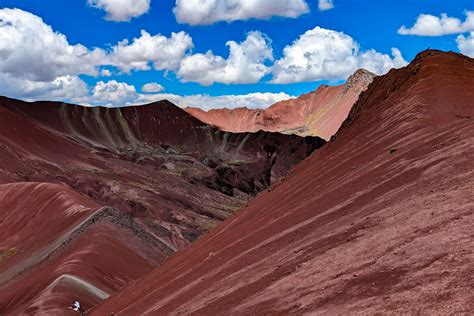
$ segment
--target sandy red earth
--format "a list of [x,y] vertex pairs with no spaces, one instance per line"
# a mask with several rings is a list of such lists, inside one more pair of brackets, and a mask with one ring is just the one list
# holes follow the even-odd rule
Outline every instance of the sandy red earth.
[[305,136],[318,136],[328,141],[338,130],[362,92],[365,91],[374,78],[373,74],[365,70],[359,70],[348,78],[347,82],[338,86],[321,85],[316,91],[303,95],[297,98],[277,103],[267,109],[249,109],[245,108],[229,109],[218,109],[206,111],[196,108],[187,108],[186,111],[204,122],[218,127],[223,130],[231,132],[255,132],[260,130]]
[[311,137],[306,138],[264,132],[233,134],[220,131],[201,122],[169,102],[161,102],[145,106],[116,109],[90,108],[66,104],[46,102],[28,103],[0,97],[0,315],[74,313],[67,308],[76,300],[87,310],[159,265],[171,254],[185,247],[220,222],[232,215],[253,196],[281,179],[299,162],[325,143],[322,139]]
[[139,280],[134,282],[93,310],[92,315],[180,315],[184,314],[205,315],[313,314],[317,315],[376,314],[437,314],[466,315],[474,312],[474,113],[474,60],[455,53],[424,51],[408,66],[376,78],[352,109],[348,118],[333,140],[297,166],[283,182],[260,194],[244,209],[184,250],[170,257],[163,265]]

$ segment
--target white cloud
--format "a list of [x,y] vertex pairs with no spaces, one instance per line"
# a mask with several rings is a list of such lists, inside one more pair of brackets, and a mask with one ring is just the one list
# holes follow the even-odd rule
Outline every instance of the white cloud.
[[294,18],[310,11],[305,0],[247,0],[243,1],[239,0],[176,0],[176,5],[173,10],[178,22],[193,25],[202,25],[211,24],[220,21],[225,21],[229,22],[239,20],[245,20],[253,18],[260,19],[267,19],[274,16]]
[[403,25],[397,32],[402,35],[434,36],[438,36],[463,33],[470,31],[474,31],[474,11],[466,11],[466,18],[464,22],[457,18],[450,17],[446,14],[443,14],[439,17],[428,14],[423,14],[419,15],[414,25],[410,29]]
[[38,81],[33,81],[26,79],[22,79],[16,78],[8,74],[0,73],[0,94],[7,95],[11,97],[29,100],[45,100],[68,101],[75,101],[85,97],[88,95],[88,91],[86,83],[76,76],[64,76],[55,78],[53,81],[44,82]]
[[71,45],[64,35],[56,32],[39,17],[22,10],[5,8],[0,10],[0,94],[31,100],[70,100],[87,96],[88,92],[86,83],[77,76],[82,74],[94,76],[98,75],[100,66],[104,61],[106,55],[105,51],[98,49],[90,50],[81,44]]
[[474,58],[474,32],[470,32],[470,34],[466,37],[462,35],[459,35],[456,40],[458,47],[459,51],[464,54],[466,55]]
[[393,58],[393,67],[396,68],[401,68],[407,65],[408,65],[408,63],[404,58],[401,52],[398,48],[392,48],[391,50]]
[[393,47],[391,50],[393,58],[386,54],[382,54],[372,49],[367,51],[365,51],[356,56],[358,62],[357,67],[359,69],[361,68],[366,69],[374,73],[379,75],[387,73],[390,69],[395,68],[400,68],[406,66],[408,63],[403,57],[399,49]]
[[[273,65],[273,53],[270,39],[265,35],[256,31],[248,33],[246,39],[240,43],[228,41],[229,54],[227,58],[215,55],[210,51],[205,54],[191,54],[193,39],[185,32],[173,33],[168,37],[158,34],[154,36],[142,30],[141,36],[130,41],[124,40],[107,50],[87,48],[81,44],[71,45],[63,34],[56,32],[39,17],[19,9],[0,9],[0,93],[14,97],[32,99],[66,100],[74,102],[115,106],[138,103],[158,97],[166,97],[179,104],[212,107],[237,106],[264,107],[290,96],[283,94],[272,94],[266,93],[237,96],[212,97],[201,95],[184,97],[170,94],[156,94],[163,88],[154,82],[141,88],[144,94],[137,93],[134,86],[112,80],[107,82],[100,81],[90,91],[79,75],[108,77],[118,69],[123,72],[154,69],[175,72],[178,78],[184,82],[193,81],[207,86],[215,83],[234,84],[255,83],[273,72],[273,82],[282,83],[345,78],[357,69],[363,67],[379,74],[385,72],[390,68],[406,64],[399,50],[392,49],[393,58],[372,50],[360,52],[358,45],[350,36],[330,30],[316,28],[307,32],[284,50],[283,57]],[[464,48],[467,38],[458,37],[459,46]]]
[[393,60],[390,56],[378,52],[374,50],[364,51],[360,51],[358,43],[351,37],[341,32],[316,27],[308,31],[302,35],[290,45],[285,47],[283,53],[283,57],[274,64],[272,83],[288,83],[323,80],[336,80],[345,79],[356,70],[360,68],[364,68],[379,75],[385,73],[393,67],[400,67],[407,64],[398,49],[391,49],[394,56]]
[[[172,33],[169,38],[160,34],[152,36],[142,29],[140,38],[134,38],[132,42],[126,39],[118,43],[108,52],[102,49],[96,49],[90,50],[81,44],[71,45],[63,34],[56,32],[39,17],[27,12],[17,9],[0,9],[0,73],[8,73],[14,76],[37,81],[43,81],[54,80],[57,76],[74,75],[99,75],[99,66],[114,66],[125,72],[133,70],[148,70],[152,67],[158,70],[176,70],[181,60],[189,49],[193,47],[192,39],[186,32]],[[101,75],[110,76],[110,70],[105,69],[101,71]]]
[[98,49],[90,50],[80,44],[70,45],[65,35],[54,32],[50,26],[45,24],[41,18],[30,13],[17,9],[0,9],[0,73],[9,74],[15,77],[35,81],[51,81],[61,76],[84,74],[89,75],[98,75],[97,67],[105,59],[105,51]]
[[[186,32],[172,33],[169,38],[160,34],[152,35],[145,31],[141,31],[141,36],[130,41],[124,40],[107,50],[97,49],[91,50],[80,44],[71,45],[63,34],[56,32],[39,17],[19,9],[0,9],[0,73],[3,79],[7,78],[23,90],[17,89],[12,85],[4,84],[0,86],[0,94],[6,94],[20,98],[22,92],[24,97],[40,96],[46,99],[49,93],[51,99],[56,98],[62,87],[67,88],[62,82],[66,78],[75,78],[76,86],[81,88],[70,94],[69,99],[80,98],[85,94],[86,86],[78,76],[84,75],[108,77],[112,75],[112,66],[124,72],[135,70],[148,70],[153,68],[157,70],[178,71],[182,60],[190,61],[200,55],[191,55],[188,60],[185,57],[193,46],[192,38]],[[210,54],[212,60],[204,60],[211,69],[200,78],[205,68],[192,69],[192,65],[184,63],[181,72],[183,81],[241,83],[258,81],[271,70],[264,62],[272,59],[272,52],[269,39],[259,32],[251,32],[243,43],[229,42],[230,54],[228,59]],[[107,102],[106,98],[108,90],[99,90],[109,86],[98,85],[95,99]],[[120,85],[115,93],[122,91]],[[111,94],[112,103],[115,100]],[[187,70],[186,65],[191,68]]]
[[318,5],[319,10],[324,11],[329,10],[334,8],[334,5],[333,0],[319,0]]
[[105,11],[107,14],[105,18],[107,20],[120,22],[129,21],[133,18],[138,17],[148,12],[150,8],[150,0],[88,0],[88,4],[91,6]]
[[112,107],[117,107],[142,104],[150,103],[162,100],[167,100],[181,107],[195,107],[207,110],[221,108],[235,108],[239,107],[256,108],[266,108],[277,102],[294,97],[284,93],[252,93],[244,95],[234,95],[212,96],[202,94],[185,96],[163,93],[150,93],[142,94],[137,92],[134,86],[113,80],[108,82],[98,82],[90,95],[80,98],[76,98],[76,101],[85,105],[102,105]]
[[221,96],[197,95],[183,96],[172,94],[139,95],[138,102],[145,103],[152,102],[166,99],[175,104],[181,107],[194,107],[206,110],[224,108],[236,108],[240,107],[255,108],[266,108],[280,101],[289,99],[293,97],[284,93],[250,93],[252,94],[240,95],[227,95]]
[[240,44],[234,41],[230,41],[226,43],[230,51],[229,56],[226,60],[220,56],[215,56],[210,50],[205,54],[196,54],[188,56],[182,60],[177,75],[184,82],[197,82],[203,85],[210,85],[216,82],[228,84],[242,83],[255,83],[261,80],[267,74],[271,71],[271,68],[264,63],[273,60],[273,53],[270,39],[265,35],[257,31],[254,31],[247,34],[247,38]]
[[105,77],[109,77],[112,76],[112,72],[108,69],[102,69],[101,72],[101,76]]
[[[77,76],[63,76],[55,79],[51,82],[45,83],[35,83],[38,84],[42,84],[44,91],[42,97],[45,97],[49,100],[67,100],[71,98],[80,98],[86,95],[88,91],[86,83]],[[38,90],[39,89],[35,89],[37,94]]]
[[151,83],[148,83],[142,86],[141,90],[146,93],[157,93],[162,91],[166,89],[162,86],[162,85],[155,82]]
[[138,95],[134,86],[125,83],[112,80],[107,82],[99,81],[95,86],[92,91],[92,95],[88,98],[85,99],[94,104],[98,104],[108,106],[120,106],[132,103],[136,101]]
[[131,43],[127,40],[123,40],[113,47],[109,57],[108,56],[109,64],[117,67],[123,71],[128,73],[132,70],[150,70],[152,65],[157,70],[176,70],[181,60],[185,55],[187,51],[193,47],[193,40],[186,32],[172,33],[170,38],[159,34],[153,36],[142,29],[140,38],[134,38]]

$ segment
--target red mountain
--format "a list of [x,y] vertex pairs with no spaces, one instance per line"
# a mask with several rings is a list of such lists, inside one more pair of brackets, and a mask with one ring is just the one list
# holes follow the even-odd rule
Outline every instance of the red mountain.
[[337,131],[349,113],[353,105],[357,100],[360,94],[367,89],[368,85],[373,81],[374,75],[366,70],[357,70],[343,85],[333,86],[322,85],[315,91],[301,96],[297,98],[277,103],[267,109],[249,109],[245,108],[229,109],[215,109],[207,112],[197,108],[187,108],[186,111],[207,124],[216,126],[225,131],[234,132],[255,132],[260,130],[305,136],[318,136],[328,141]]
[[186,249],[172,256],[160,267],[106,301],[94,311],[92,315],[192,314],[196,315],[321,314],[375,314],[380,312],[398,314],[468,314],[474,309],[473,286],[474,158],[474,60],[459,54],[425,50],[408,66],[376,78],[355,105],[340,131],[332,141],[296,167],[284,182],[274,185],[270,192],[261,193],[249,206]]
[[286,175],[292,167],[325,142],[318,138],[290,136],[272,133],[236,134],[222,132],[201,122],[169,102],[160,102],[144,106],[115,109],[84,107],[66,104],[46,102],[28,103],[0,97],[0,314],[62,314],[77,299],[85,309],[89,309],[124,286],[162,263],[170,254],[185,247],[218,223],[233,214],[252,197]]

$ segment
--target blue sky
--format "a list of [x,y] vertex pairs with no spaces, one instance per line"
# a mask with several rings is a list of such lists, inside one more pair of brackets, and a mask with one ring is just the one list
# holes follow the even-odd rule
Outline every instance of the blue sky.
[[[320,10],[317,0],[248,0],[249,8],[237,8],[244,1],[228,0],[206,0],[199,5],[199,0],[176,1],[172,0],[0,0],[0,10],[17,8],[31,17],[10,11],[0,15],[0,59],[0,94],[27,99],[52,99],[83,103],[116,106],[155,100],[162,95],[181,105],[200,106],[204,108],[228,106],[264,107],[280,99],[312,91],[321,83],[338,84],[358,67],[374,68],[369,70],[382,74],[392,67],[401,67],[418,53],[428,47],[474,54],[474,16],[471,23],[466,14],[474,9],[473,0],[390,0],[326,0],[327,7]],[[112,56],[111,52],[124,38],[129,41],[125,46],[133,44],[133,38],[140,38],[142,29],[150,35],[149,41],[161,34],[165,40],[170,38],[172,32],[181,32],[182,37],[172,43],[188,41],[187,47],[175,55],[162,57],[157,46],[145,58],[131,49]],[[65,36],[65,42],[48,51],[57,39],[33,23],[31,16],[40,17],[44,25]],[[228,41],[235,41],[237,58],[230,61]],[[244,98],[227,97],[214,100],[209,97],[256,94],[254,93],[272,93]],[[77,53],[62,52],[80,44],[86,51]],[[421,13],[434,16],[421,21],[418,28],[415,24]],[[55,65],[48,74],[51,64],[56,64],[54,53],[66,64]],[[10,38],[21,33],[22,41],[12,44]],[[155,83],[146,94],[141,90],[146,83]],[[125,65],[134,62],[133,58],[138,58],[142,64],[136,67]],[[401,54],[397,59],[391,48],[397,48]],[[26,30],[17,25],[28,25],[35,25]],[[102,56],[92,56],[93,48],[100,48],[95,53]],[[201,70],[196,66],[198,62],[206,64]],[[300,60],[312,54],[310,62]],[[406,26],[407,32],[399,31],[402,25]],[[285,54],[284,48],[294,46]],[[305,39],[294,45],[306,33]],[[180,96],[200,96],[186,99]],[[152,66],[158,60],[160,66]]]

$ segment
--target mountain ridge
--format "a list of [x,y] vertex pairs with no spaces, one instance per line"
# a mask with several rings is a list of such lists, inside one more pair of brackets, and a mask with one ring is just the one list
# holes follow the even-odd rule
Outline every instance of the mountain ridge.
[[474,308],[469,289],[473,287],[472,272],[472,226],[474,217],[473,182],[474,131],[472,127],[474,91],[470,88],[474,82],[474,60],[450,53],[428,51],[423,53],[408,66],[377,78],[363,95],[340,131],[332,141],[297,166],[285,180],[260,195],[238,214],[183,251],[169,258],[165,264],[122,290],[93,310],[93,315],[110,313],[123,314],[160,313],[211,314],[292,314],[376,313],[382,310],[392,313],[466,313]]
[[202,121],[226,131],[237,132],[254,132],[260,130],[305,136],[318,136],[328,141],[337,131],[361,92],[365,90],[372,81],[375,75],[364,69],[359,69],[347,79],[344,84],[337,86],[320,85],[315,91],[301,95],[297,98],[278,102],[266,109],[249,109],[245,108],[227,109],[217,109],[206,111],[195,108],[185,108],[186,111]]
[[[43,102],[31,103],[0,97],[0,197],[0,230],[6,238],[0,240],[0,314],[62,313],[71,301],[79,300],[84,308],[89,309],[124,286],[160,264],[172,253],[187,246],[221,221],[232,215],[251,198],[285,176],[296,164],[326,142],[318,138],[304,138],[265,132],[241,134],[226,133],[201,122],[166,100],[143,107],[114,108],[92,108],[60,103]],[[25,223],[26,229],[17,228],[15,218]],[[37,242],[24,243],[23,239]]]

